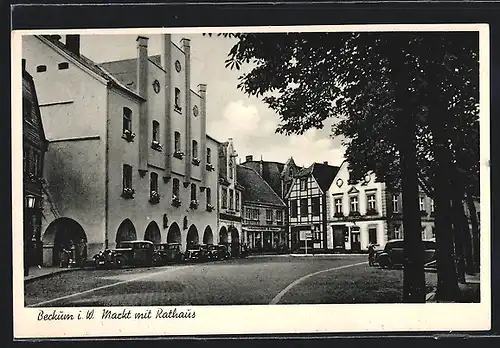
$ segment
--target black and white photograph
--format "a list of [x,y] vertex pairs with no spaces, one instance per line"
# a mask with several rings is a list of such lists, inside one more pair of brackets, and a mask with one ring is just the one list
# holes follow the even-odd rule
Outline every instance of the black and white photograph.
[[142,29],[14,31],[12,38],[12,104],[13,241],[15,333],[22,337],[57,337],[320,332],[440,330],[486,330],[490,326],[489,26],[482,24],[450,25],[383,25],[240,28]]

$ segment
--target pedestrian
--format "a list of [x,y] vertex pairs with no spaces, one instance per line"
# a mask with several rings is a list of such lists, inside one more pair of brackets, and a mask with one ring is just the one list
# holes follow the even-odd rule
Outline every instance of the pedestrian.
[[374,248],[374,246],[371,242],[368,247],[369,261],[369,266],[374,266],[375,246]]

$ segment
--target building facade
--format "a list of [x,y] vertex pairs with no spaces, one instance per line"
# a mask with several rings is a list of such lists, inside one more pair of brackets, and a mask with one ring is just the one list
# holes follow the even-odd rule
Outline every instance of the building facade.
[[206,85],[199,85],[197,92],[190,89],[190,40],[182,39],[180,47],[172,43],[170,35],[166,34],[162,37],[162,53],[158,56],[148,56],[148,37],[138,36],[137,41],[137,58],[97,64],[80,53],[80,36],[67,34],[64,44],[60,36],[28,36],[23,39],[23,54],[40,90],[41,113],[49,143],[49,152],[45,169],[47,184],[46,215],[42,222],[44,257],[45,264],[56,264],[59,250],[84,239],[90,256],[103,248],[113,248],[118,241],[144,239],[156,242],[180,242],[184,251],[188,244],[218,239],[216,202],[218,163],[216,155],[220,144],[206,135]]
[[218,205],[219,219],[218,223],[219,231],[219,244],[227,245],[230,250],[232,255],[236,256],[240,255],[242,243],[247,239],[242,230],[242,195],[243,187],[237,182],[237,159],[238,155],[233,146],[233,138],[219,145],[218,153],[219,169],[219,182]]
[[329,190],[334,178],[338,171],[339,167],[329,165],[325,162],[323,163],[313,163],[310,167],[303,169],[297,173],[291,186],[286,196],[288,202],[289,216],[289,246],[292,251],[308,249],[311,253],[315,250],[323,250],[328,248],[328,242],[331,238],[328,227],[329,215],[328,216],[330,202],[329,195]]
[[35,85],[32,77],[26,70],[26,62],[23,58],[22,65],[22,98],[23,126],[23,178],[24,208],[23,213],[24,239],[24,266],[26,271],[31,266],[42,265],[41,223],[42,219],[43,193],[43,184],[44,186],[43,174],[45,154],[47,150],[48,146],[40,114],[39,105]]
[[286,233],[287,231],[285,221],[286,205],[278,195],[262,177],[253,169],[244,165],[237,165],[237,172],[238,181],[244,187],[243,194],[243,223],[242,228],[246,237],[245,241],[250,249],[257,252],[264,251],[284,250],[286,246]]
[[[400,190],[390,187],[384,183],[376,180],[375,174],[368,175],[360,182],[351,184],[347,161],[343,162],[332,184],[329,197],[331,210],[329,212],[330,225],[332,238],[328,240],[328,249],[347,250],[355,252],[367,250],[369,244],[384,245],[387,240],[403,238],[402,201]],[[420,191],[419,203],[421,214],[422,232],[422,239],[431,239],[435,237],[434,226],[434,207],[432,199]]]

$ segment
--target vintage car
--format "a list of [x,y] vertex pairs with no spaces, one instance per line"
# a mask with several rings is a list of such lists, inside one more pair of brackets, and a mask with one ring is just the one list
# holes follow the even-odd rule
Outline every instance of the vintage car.
[[152,266],[153,264],[154,244],[149,241],[125,241],[117,243],[117,244],[115,249],[108,249],[100,252],[93,257],[96,267],[101,268],[108,268],[113,267],[117,268],[127,266]]
[[[385,245],[384,249],[376,252],[375,257],[375,263],[384,268],[398,268],[403,266],[404,260],[404,256],[403,239],[395,239],[393,240],[389,240]],[[436,244],[434,240],[423,240],[424,252],[423,260],[426,267],[435,264],[436,256]]]
[[153,258],[154,265],[163,265],[169,263],[180,262],[184,259],[184,255],[181,251],[181,243],[162,243],[160,244],[156,244],[154,253]]
[[184,259],[187,261],[196,261],[200,262],[207,261],[209,252],[208,249],[208,245],[204,244],[194,244],[196,245],[192,245],[188,246],[185,255]]
[[231,256],[229,251],[226,245],[208,245],[208,259],[213,260],[225,260],[230,258]]

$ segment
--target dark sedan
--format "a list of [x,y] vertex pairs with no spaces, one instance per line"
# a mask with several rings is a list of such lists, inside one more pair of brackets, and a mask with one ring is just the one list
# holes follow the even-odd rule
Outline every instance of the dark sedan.
[[208,248],[208,258],[211,260],[225,260],[230,258],[231,256],[228,249],[226,245],[209,245]]
[[208,249],[208,245],[204,244],[196,244],[198,245],[194,245],[188,246],[188,247],[185,254],[185,260],[188,261],[192,261],[203,262],[208,260],[208,256],[209,252]]
[[[403,245],[404,241],[401,239],[395,239],[387,242],[383,250],[376,252],[375,257],[375,261],[379,266],[383,268],[402,267],[404,263],[404,252]],[[434,263],[436,255],[436,244],[434,240],[423,240],[424,250],[424,265],[430,266]]]

